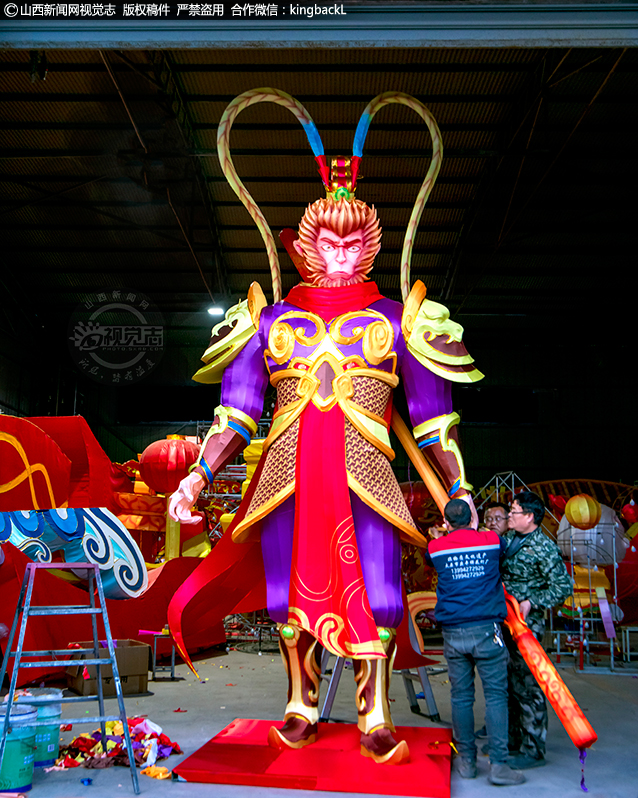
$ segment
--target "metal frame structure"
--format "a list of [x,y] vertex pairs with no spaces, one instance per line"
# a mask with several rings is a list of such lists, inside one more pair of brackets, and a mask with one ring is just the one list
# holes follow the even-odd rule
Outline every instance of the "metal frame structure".
[[23,48],[146,48],[151,49],[224,47],[311,47],[350,48],[356,31],[356,45],[375,48],[398,47],[565,47],[626,47],[638,44],[638,5],[634,3],[556,3],[520,4],[490,3],[485,5],[412,3],[388,2],[351,3],[344,1],[344,14],[311,18],[284,16],[267,19],[193,19],[69,20],[63,25],[46,19],[5,19],[0,25],[0,47]]

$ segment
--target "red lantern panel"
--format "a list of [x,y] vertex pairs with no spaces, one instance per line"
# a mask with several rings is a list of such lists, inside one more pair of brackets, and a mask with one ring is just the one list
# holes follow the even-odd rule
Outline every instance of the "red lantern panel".
[[140,459],[139,469],[143,481],[157,493],[170,494],[174,492],[183,478],[188,475],[189,468],[197,459],[199,452],[199,447],[192,442],[180,439],[169,439],[154,442],[145,449]]

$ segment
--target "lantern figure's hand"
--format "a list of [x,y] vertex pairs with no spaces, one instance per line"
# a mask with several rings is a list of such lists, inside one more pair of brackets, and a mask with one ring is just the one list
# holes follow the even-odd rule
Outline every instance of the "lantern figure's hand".
[[191,510],[205,484],[201,476],[196,473],[192,473],[181,481],[177,490],[171,497],[169,507],[169,514],[174,521],[178,521],[182,523],[198,523],[201,517],[197,516],[193,517]]

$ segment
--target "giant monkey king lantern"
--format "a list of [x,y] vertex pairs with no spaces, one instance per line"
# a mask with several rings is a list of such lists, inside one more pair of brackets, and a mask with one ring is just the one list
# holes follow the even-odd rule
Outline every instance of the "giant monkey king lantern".
[[[218,150],[224,174],[260,228],[270,258],[275,304],[267,307],[261,288],[253,282],[247,300],[229,310],[224,321],[216,326],[197,380],[222,383],[221,402],[194,471],[183,480],[170,505],[175,519],[188,520],[191,506],[204,485],[249,443],[261,413],[268,382],[277,389],[277,405],[259,469],[229,533],[237,544],[259,540],[266,580],[268,609],[280,632],[280,647],[290,682],[283,728],[270,728],[269,743],[275,747],[299,748],[313,742],[317,733],[320,647],[353,660],[362,754],[380,762],[400,763],[410,757],[405,741],[396,743],[388,700],[388,689],[395,649],[395,631],[403,616],[400,539],[426,545],[411,517],[390,465],[394,456],[389,437],[393,390],[402,379],[415,439],[440,475],[450,496],[471,501],[455,429],[460,417],[451,408],[451,383],[482,379],[461,341],[463,328],[450,320],[446,307],[426,299],[426,288],[419,280],[410,291],[409,269],[412,245],[424,206],[440,167],[442,151],[439,129],[427,109],[413,97],[398,93],[381,94],[366,107],[356,132],[353,158],[334,158],[330,174],[318,132],[306,110],[288,94],[269,88],[244,92],[228,106],[219,125]],[[239,110],[261,101],[274,102],[291,110],[305,128],[326,189],[326,197],[309,205],[301,221],[298,236],[288,230],[281,235],[303,279],[282,301],[276,247],[267,223],[235,172],[228,148],[229,129]],[[424,118],[433,139],[433,157],[407,229],[401,264],[403,304],[384,298],[368,276],[380,247],[381,231],[375,209],[354,197],[363,144],[372,116],[389,102],[405,104]],[[179,616],[173,607],[171,627],[180,645]]]

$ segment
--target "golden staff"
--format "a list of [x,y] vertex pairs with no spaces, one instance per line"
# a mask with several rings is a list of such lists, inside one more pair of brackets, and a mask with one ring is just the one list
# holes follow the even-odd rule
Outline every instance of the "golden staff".
[[[597,739],[596,734],[544,650],[525,622],[520,612],[518,603],[515,598],[505,591],[507,610],[506,624],[526,663],[576,747],[580,750],[590,747]],[[393,408],[391,424],[399,440],[433,498],[442,514],[449,498],[433,468],[427,461],[397,410]]]

